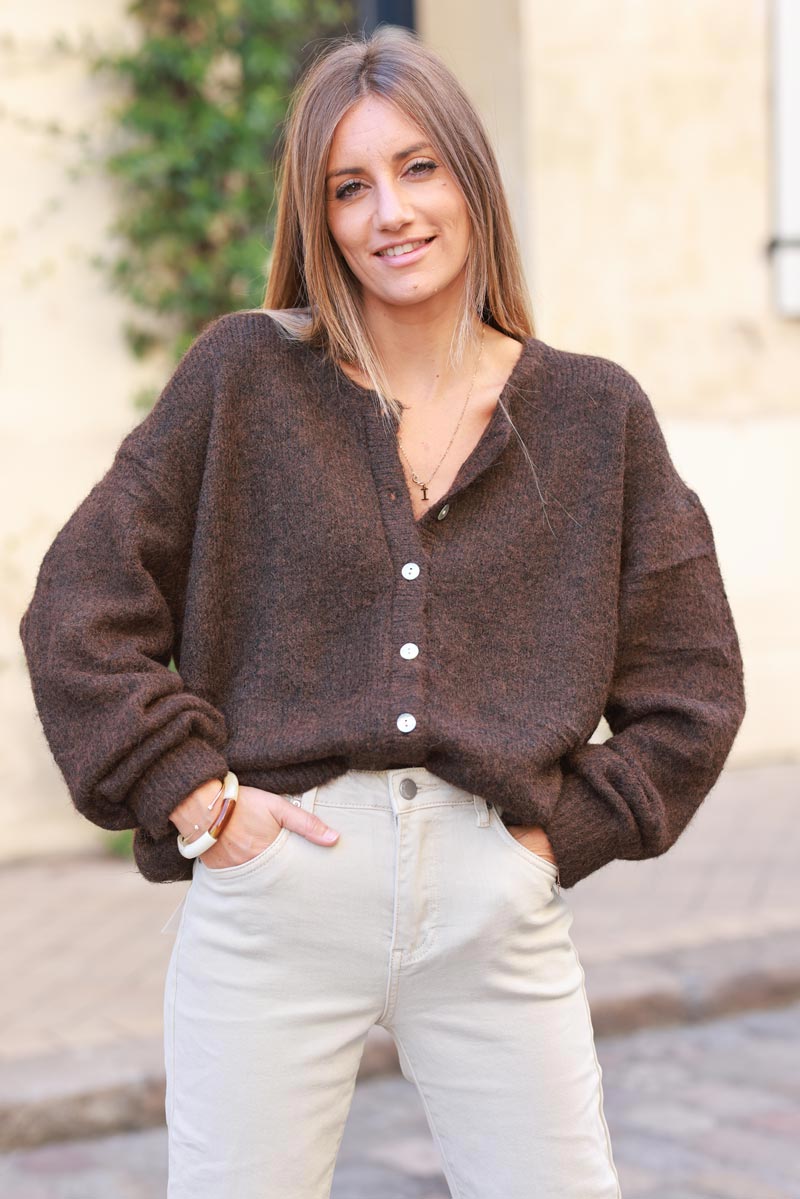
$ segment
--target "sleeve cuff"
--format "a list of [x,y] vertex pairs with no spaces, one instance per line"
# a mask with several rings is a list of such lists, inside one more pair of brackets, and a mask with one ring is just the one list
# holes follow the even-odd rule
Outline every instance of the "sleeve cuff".
[[[618,857],[640,858],[640,839],[634,818],[618,798],[611,804],[597,788],[577,770],[565,765],[562,784],[556,804],[544,827],[553,849],[558,866],[561,885],[567,889]],[[577,751],[585,765],[590,754],[591,766],[596,769],[605,764],[608,774],[618,776],[625,766],[619,756],[600,743],[586,744]]]
[[213,778],[223,779],[229,768],[224,755],[200,738],[190,738],[159,758],[139,780],[129,794],[128,803],[140,826],[154,839],[165,837],[172,831],[177,837],[177,830],[169,819],[171,812],[198,786]]

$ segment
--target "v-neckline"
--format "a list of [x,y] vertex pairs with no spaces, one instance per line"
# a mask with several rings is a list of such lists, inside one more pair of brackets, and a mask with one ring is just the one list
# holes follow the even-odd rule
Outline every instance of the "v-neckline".
[[478,441],[462,463],[447,492],[434,502],[418,518],[414,512],[411,495],[405,476],[396,435],[397,429],[396,422],[393,433],[389,435],[375,389],[364,388],[343,371],[336,361],[326,355],[323,360],[326,367],[337,383],[344,386],[355,399],[372,400],[371,404],[365,404],[366,414],[371,416],[383,429],[391,446],[392,466],[402,487],[403,505],[409,520],[417,531],[421,530],[435,510],[441,511],[452,495],[460,490],[463,478],[470,472],[501,426],[500,422],[505,420],[504,406],[510,413],[512,408],[509,397],[534,350],[537,339],[532,336],[521,342],[522,348],[500,391],[491,416]]

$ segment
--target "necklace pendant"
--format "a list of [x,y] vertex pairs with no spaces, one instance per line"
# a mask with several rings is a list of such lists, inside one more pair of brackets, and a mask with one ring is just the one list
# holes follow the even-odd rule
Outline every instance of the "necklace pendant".
[[422,496],[423,500],[427,500],[428,496],[427,495],[427,484],[422,484]]

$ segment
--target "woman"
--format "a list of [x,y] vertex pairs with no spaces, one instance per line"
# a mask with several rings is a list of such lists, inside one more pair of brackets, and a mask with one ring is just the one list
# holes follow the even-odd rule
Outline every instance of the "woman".
[[[649,399],[625,368],[600,357],[559,350],[535,338],[498,168],[480,121],[451,73],[412,35],[384,27],[366,41],[340,39],[311,66],[293,98],[283,158],[277,233],[265,308],[228,314],[211,323],[185,355],[149,416],[123,440],[111,467],[59,533],[46,556],[20,630],[45,731],[77,808],[103,828],[133,827],[137,867],[151,881],[191,878],[167,975],[164,1011],[171,1196],[318,1199],[327,1197],[366,1035],[378,1023],[395,1036],[404,1075],[418,1087],[452,1193],[460,1199],[610,1199],[621,1194],[603,1111],[601,1072],[564,890],[615,858],[648,859],[672,846],[720,773],[744,714],[741,655],[704,508],[676,472]],[[588,741],[604,713],[613,734],[605,743]]]

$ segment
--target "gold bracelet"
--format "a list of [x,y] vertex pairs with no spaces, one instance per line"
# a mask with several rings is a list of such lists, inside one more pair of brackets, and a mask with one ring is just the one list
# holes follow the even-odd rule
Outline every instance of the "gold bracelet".
[[[207,810],[211,810],[216,804],[221,795],[222,795],[225,788],[225,782],[221,781],[220,787],[213,800],[207,807]],[[196,824],[193,825],[195,832],[200,832],[200,826]]]
[[225,785],[224,779],[220,784],[220,788],[213,800],[208,806],[209,811],[214,807],[217,801],[224,791]]

